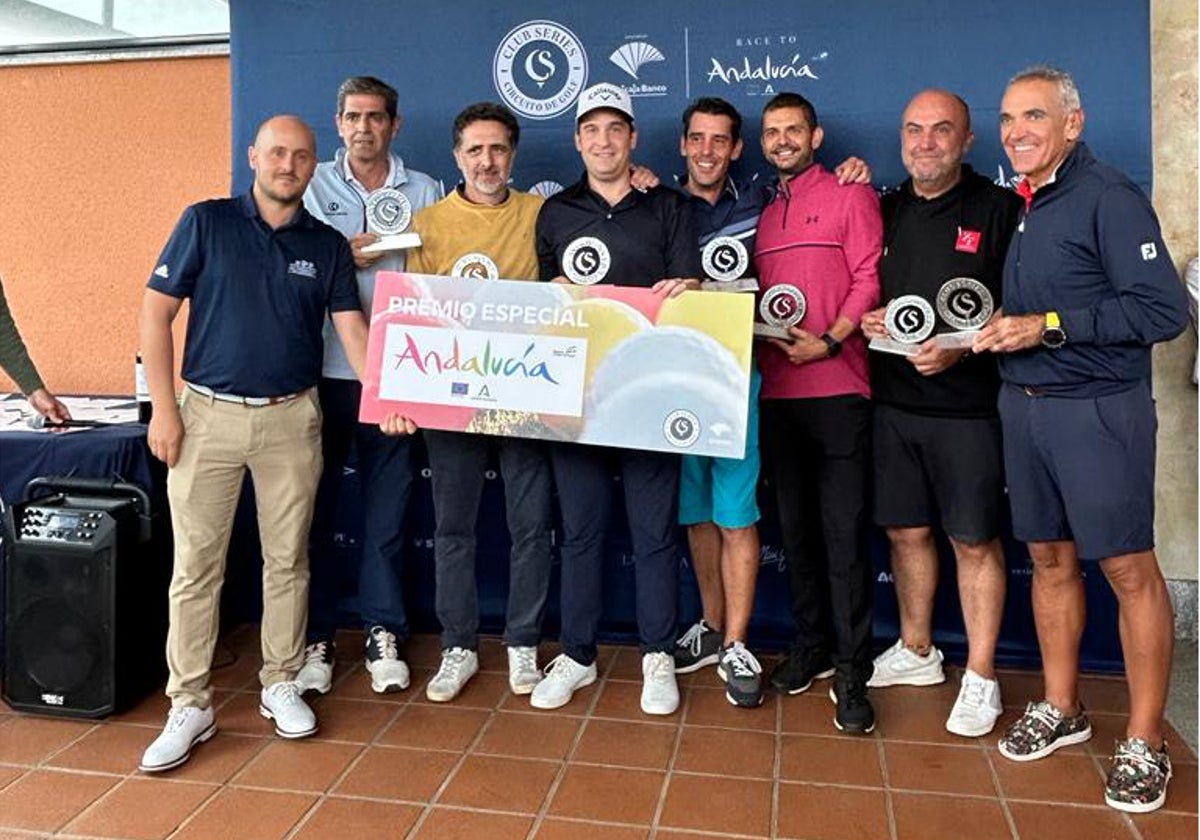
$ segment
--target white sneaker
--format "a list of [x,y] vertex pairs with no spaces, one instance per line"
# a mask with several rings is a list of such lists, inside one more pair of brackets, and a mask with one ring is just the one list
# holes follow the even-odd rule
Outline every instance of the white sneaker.
[[315,715],[312,710],[302,698],[299,683],[292,681],[283,681],[262,689],[260,696],[260,713],[265,718],[275,720],[275,733],[284,738],[295,739],[310,736],[318,730]]
[[174,768],[187,761],[194,746],[211,738],[216,731],[212,707],[202,709],[192,706],[171,708],[165,727],[161,733],[144,752],[139,769],[147,773],[160,772]]
[[999,685],[997,681],[984,678],[967,668],[963,674],[959,693],[945,726],[949,732],[966,737],[980,737],[992,731],[998,718],[1003,710]]
[[866,684],[871,688],[880,688],[898,685],[925,686],[939,684],[946,681],[942,666],[943,653],[933,645],[925,656],[920,656],[904,645],[903,639],[899,639],[895,644],[875,658],[873,674]]
[[680,698],[675,675],[675,661],[670,653],[663,652],[645,653],[642,659],[643,683],[640,705],[644,713],[654,715],[671,715],[678,709]]
[[507,651],[510,690],[517,695],[529,695],[541,680],[541,673],[537,665],[537,646],[508,646]]
[[305,662],[296,676],[295,680],[299,685],[302,693],[313,689],[321,694],[326,694],[331,690],[334,667],[334,645],[332,641],[320,641],[305,647]]
[[365,666],[372,678],[372,690],[377,693],[391,693],[406,689],[410,683],[410,672],[406,663],[399,657],[395,635],[377,624],[371,628],[366,639]]
[[442,657],[439,669],[426,687],[426,695],[429,700],[435,702],[447,702],[454,699],[462,690],[469,679],[478,672],[478,656],[476,652],[459,647],[442,650]]
[[542,709],[556,709],[567,704],[577,689],[590,685],[597,679],[597,671],[594,661],[591,665],[584,666],[566,654],[561,654],[547,665],[544,678],[533,688],[530,698],[531,707]]

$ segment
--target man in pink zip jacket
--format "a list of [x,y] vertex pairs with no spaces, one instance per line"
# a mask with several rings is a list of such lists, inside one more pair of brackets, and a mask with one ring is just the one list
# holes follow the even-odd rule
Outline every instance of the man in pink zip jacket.
[[766,324],[786,329],[787,338],[770,338],[760,348],[763,438],[778,503],[783,545],[788,561],[797,635],[789,654],[774,670],[770,679],[778,690],[796,695],[808,689],[814,680],[837,675],[830,694],[836,705],[834,721],[839,730],[864,734],[873,731],[875,719],[865,686],[872,673],[871,624],[872,567],[868,549],[871,411],[866,344],[858,329],[863,314],[877,305],[879,294],[877,266],[881,251],[882,230],[878,199],[870,186],[839,186],[836,176],[813,160],[824,136],[811,103],[800,95],[782,92],[765,104],[761,138],[764,155],[779,173],[774,195],[759,220],[755,256],[762,292],[759,310]]

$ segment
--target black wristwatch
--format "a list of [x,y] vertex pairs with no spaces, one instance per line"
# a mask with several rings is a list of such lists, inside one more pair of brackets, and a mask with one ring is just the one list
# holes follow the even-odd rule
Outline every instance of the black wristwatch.
[[1051,311],[1046,313],[1041,339],[1042,345],[1049,349],[1059,349],[1067,342],[1067,336],[1061,325],[1061,320],[1057,312]]
[[842,343],[827,332],[821,334],[820,338],[826,345],[828,349],[827,358],[835,358],[841,351],[842,347]]

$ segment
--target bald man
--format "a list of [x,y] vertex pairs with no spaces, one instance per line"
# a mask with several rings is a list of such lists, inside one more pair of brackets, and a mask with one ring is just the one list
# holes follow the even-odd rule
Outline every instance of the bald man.
[[[356,374],[362,375],[368,326],[360,309],[352,254],[346,238],[305,211],[301,201],[317,164],[314,133],[300,118],[277,115],[261,125],[247,156],[255,177],[251,190],[240,197],[202,202],[185,210],[150,277],[141,312],[140,343],[154,410],[147,437],[152,453],[169,467],[168,488],[175,542],[174,571],[169,593],[168,694],[172,706],[164,731],[146,750],[139,769],[151,773],[184,764],[194,746],[215,734],[210,672],[219,621],[219,599],[230,532],[246,469],[253,475],[264,564],[260,712],[283,738],[301,738],[316,732],[315,715],[302,699],[294,678],[302,662],[309,576],[306,544],[317,483],[321,473],[320,416],[315,387],[321,374],[324,320],[330,315]],[[172,323],[185,299],[191,302],[182,366],[183,392],[178,402],[174,391]]]
[[[978,737],[992,730],[1003,707],[993,661],[1000,628],[1006,579],[998,526],[1004,503],[1002,457],[997,401],[999,377],[993,356],[971,356],[965,348],[947,348],[930,336],[909,356],[872,352],[869,365],[874,396],[874,521],[888,533],[900,616],[900,639],[875,659],[870,688],[943,683],[942,653],[932,644],[932,613],[938,578],[938,558],[933,529],[936,524],[948,536],[957,560],[958,587],[968,642],[968,658],[957,699],[946,722],[947,731],[965,737]],[[986,298],[998,309],[1005,254],[1020,212],[1021,200],[961,162],[973,141],[969,109],[963,99],[945,90],[924,90],[909,102],[901,118],[901,158],[911,177],[881,201],[885,248],[879,266],[882,307],[864,316],[861,329],[869,338],[890,337],[884,318],[888,302],[905,295],[918,295],[937,313],[936,333],[965,327],[971,303],[978,327],[987,317]]]

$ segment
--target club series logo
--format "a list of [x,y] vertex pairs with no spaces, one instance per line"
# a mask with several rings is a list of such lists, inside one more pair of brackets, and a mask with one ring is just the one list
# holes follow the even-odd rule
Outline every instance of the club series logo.
[[672,445],[679,448],[689,448],[699,439],[701,431],[701,425],[697,416],[692,412],[685,409],[678,409],[669,413],[664,421],[663,432],[665,439]]
[[733,281],[742,277],[749,265],[749,256],[746,246],[739,239],[728,236],[721,236],[711,240],[706,244],[701,253],[702,269],[709,278],[718,281]]
[[460,257],[454,264],[450,276],[482,280],[494,280],[499,278],[499,272],[496,264],[488,255],[478,252],[471,252]]
[[571,242],[563,252],[562,267],[565,274],[572,282],[581,285],[593,285],[604,279],[611,264],[610,252],[605,243],[596,237],[581,237]]
[[370,231],[379,234],[395,234],[403,232],[408,226],[412,217],[411,205],[407,197],[396,188],[387,187],[371,193],[366,203],[367,224]]
[[776,327],[788,328],[800,323],[806,313],[806,299],[803,293],[793,284],[777,284],[767,290],[760,303],[759,310],[764,322]]
[[885,325],[889,334],[896,340],[904,344],[916,344],[922,342],[932,334],[935,326],[934,308],[923,298],[914,294],[899,296],[889,303],[885,312]]
[[937,312],[945,323],[959,331],[978,329],[986,323],[995,311],[992,295],[984,284],[974,278],[958,277],[947,281],[940,288],[936,298]]
[[493,64],[493,79],[498,94],[517,113],[532,119],[549,119],[570,108],[587,83],[588,59],[581,42],[572,31],[554,21],[534,20],[520,24],[504,36],[495,53]]

